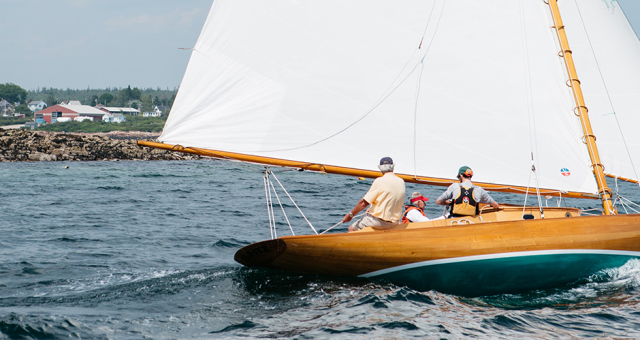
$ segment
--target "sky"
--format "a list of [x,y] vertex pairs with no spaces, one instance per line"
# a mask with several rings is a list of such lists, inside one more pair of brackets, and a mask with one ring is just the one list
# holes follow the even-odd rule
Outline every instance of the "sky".
[[[213,0],[0,0],[0,83],[14,83],[28,90],[46,87],[79,89],[115,87],[164,88],[174,89],[179,86],[190,56],[191,51],[178,49],[194,47]],[[640,34],[640,0],[617,0],[637,33]],[[616,0],[601,0],[613,5]]]

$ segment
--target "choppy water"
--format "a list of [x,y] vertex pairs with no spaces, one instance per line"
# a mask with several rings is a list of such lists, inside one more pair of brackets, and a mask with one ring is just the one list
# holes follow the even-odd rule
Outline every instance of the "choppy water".
[[[182,162],[102,162],[0,163],[0,338],[13,339],[128,339],[307,338],[482,338],[503,339],[526,338],[640,338],[640,262],[634,260],[564,288],[513,295],[467,298],[433,292],[421,292],[383,282],[315,276],[244,268],[232,260],[235,251],[246,244],[270,238],[260,167],[207,160]],[[371,182],[348,177],[284,171],[277,175],[313,224],[321,230],[333,225],[364,195]],[[290,203],[286,205],[296,234],[311,232]],[[443,188],[419,187],[431,199],[427,211],[432,218],[442,212],[433,202]],[[521,203],[522,196],[493,194],[501,202]],[[624,186],[625,195],[638,203],[640,196],[636,187]],[[570,206],[597,207],[597,201],[570,201]],[[279,224],[279,234],[288,234],[288,227],[283,219]],[[408,191],[419,188],[408,184]]]

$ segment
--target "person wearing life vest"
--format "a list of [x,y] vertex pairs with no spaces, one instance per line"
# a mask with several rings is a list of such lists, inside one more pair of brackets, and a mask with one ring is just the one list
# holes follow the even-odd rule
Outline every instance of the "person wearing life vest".
[[405,211],[402,217],[402,223],[408,223],[429,221],[424,211],[425,206],[425,202],[428,201],[428,197],[423,197],[420,192],[413,192],[410,197],[410,203],[407,205],[405,205]]
[[440,205],[451,205],[450,217],[473,216],[479,214],[479,203],[485,203],[489,204],[496,209],[500,208],[499,204],[482,188],[474,185],[471,181],[473,174],[472,169],[465,165],[459,169],[458,176],[459,183],[452,183],[445,192],[437,199],[436,203]]

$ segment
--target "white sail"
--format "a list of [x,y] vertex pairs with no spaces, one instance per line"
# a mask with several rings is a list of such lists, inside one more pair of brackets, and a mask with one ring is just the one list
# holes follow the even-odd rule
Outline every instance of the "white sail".
[[466,0],[374,1],[300,1],[216,0],[196,45],[172,110],[160,140],[166,143],[314,163],[376,170],[377,161],[384,156],[393,157],[398,173],[447,178],[453,178],[461,164],[474,168],[476,181],[521,186],[534,185],[531,176],[532,154],[535,160],[541,187],[565,191],[597,192],[578,118],[572,114],[574,104],[563,66],[548,6],[541,0],[509,0],[473,1]]
[[640,166],[640,142],[635,136],[640,125],[640,42],[626,18],[619,4],[615,1],[589,0],[559,2],[571,47],[581,83],[601,158],[607,173],[638,180],[637,173],[632,165]]

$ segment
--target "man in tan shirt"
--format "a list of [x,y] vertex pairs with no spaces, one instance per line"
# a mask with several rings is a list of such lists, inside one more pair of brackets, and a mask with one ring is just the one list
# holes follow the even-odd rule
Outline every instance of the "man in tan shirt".
[[343,223],[349,222],[356,215],[361,211],[371,205],[366,214],[363,218],[353,223],[349,228],[349,232],[361,230],[365,227],[371,227],[375,229],[388,229],[400,223],[404,201],[405,193],[405,185],[404,181],[393,173],[394,167],[393,160],[389,157],[383,157],[380,162],[379,168],[384,175],[376,179],[367,193],[343,219]]

